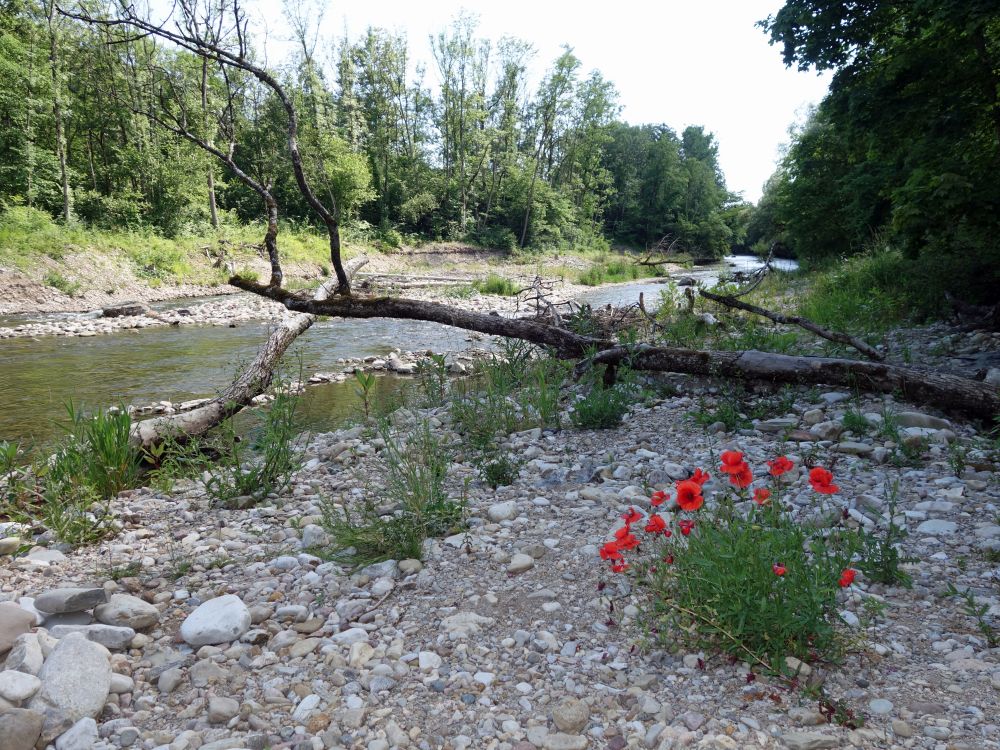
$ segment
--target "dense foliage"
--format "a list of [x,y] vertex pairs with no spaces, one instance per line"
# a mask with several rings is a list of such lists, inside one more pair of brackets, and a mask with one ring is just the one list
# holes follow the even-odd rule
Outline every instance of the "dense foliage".
[[[306,7],[286,2],[283,10],[298,43],[295,55],[271,71],[293,98],[300,117],[300,143],[309,180],[339,209],[341,220],[372,228],[387,245],[399,244],[402,234],[448,239],[471,239],[510,249],[602,245],[607,237],[643,247],[669,235],[694,256],[716,256],[729,247],[734,233],[725,208],[733,203],[720,171],[714,137],[697,126],[679,135],[664,125],[634,126],[618,121],[617,91],[599,72],[582,73],[582,62],[566,47],[535,88],[526,73],[533,51],[528,43],[507,37],[495,43],[478,37],[475,19],[464,15],[432,39],[431,69],[415,65],[405,37],[375,27],[328,48],[319,44]],[[260,183],[269,185],[285,219],[314,221],[292,177],[285,145],[286,113],[272,90],[238,70],[226,69],[148,38],[108,41],[119,30],[94,27],[57,13],[50,0],[0,0],[0,207],[22,204],[42,209],[61,219],[112,228],[150,228],[172,237],[218,221],[262,219],[261,197],[204,151],[170,130],[181,127],[224,151],[229,141],[235,163]]]
[[796,133],[777,173],[772,177],[749,227],[748,242],[781,242],[803,258],[822,261],[881,247],[899,255],[898,272],[911,267],[934,281],[934,289],[977,301],[996,301],[1000,296],[1000,211],[1000,182],[996,178],[1000,165],[1000,14],[992,0],[942,3],[925,0],[871,0],[859,4],[827,0],[788,0],[778,13],[762,23],[783,52],[785,63],[803,69],[836,70],[829,94]]

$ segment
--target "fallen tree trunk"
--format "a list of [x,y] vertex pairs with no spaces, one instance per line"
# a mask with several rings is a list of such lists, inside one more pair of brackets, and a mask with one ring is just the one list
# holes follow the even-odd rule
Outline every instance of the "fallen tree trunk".
[[798,326],[828,340],[848,345],[856,349],[870,359],[877,361],[883,361],[885,355],[872,347],[862,340],[844,333],[827,329],[805,318],[798,316],[788,316],[743,301],[727,295],[719,295],[702,289],[698,291],[702,297],[731,308],[743,310],[769,319],[777,323]]
[[[180,440],[202,435],[251,403],[254,398],[264,392],[271,383],[277,363],[297,337],[310,328],[317,318],[310,314],[295,314],[283,320],[259,349],[254,359],[224,391],[204,405],[184,413],[147,419],[132,425],[132,441],[145,448],[169,438]],[[323,302],[340,286],[335,277],[318,288],[313,297],[314,301]],[[361,256],[344,265],[349,278],[368,262],[368,258]]]
[[613,341],[580,335],[567,330],[528,319],[504,318],[498,315],[469,312],[438,303],[399,298],[337,298],[324,301],[302,299],[283,289],[270,288],[239,277],[229,280],[234,286],[281,302],[290,310],[311,314],[352,318],[396,318],[430,321],[491,335],[520,339],[552,348],[563,358],[579,358],[597,351],[588,361],[615,366],[627,361],[634,369],[764,381],[779,383],[825,384],[885,393],[901,393],[904,398],[930,404],[943,410],[989,421],[1000,412],[1000,390],[986,384],[959,376],[930,370],[846,359],[781,355],[764,352],[705,351],[651,346],[622,347]]

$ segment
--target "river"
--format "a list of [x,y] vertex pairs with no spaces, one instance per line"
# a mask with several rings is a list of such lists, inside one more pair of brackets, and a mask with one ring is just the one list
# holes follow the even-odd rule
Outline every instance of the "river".
[[[0,341],[0,439],[39,445],[60,434],[59,422],[66,416],[65,406],[70,400],[84,408],[122,404],[143,405],[166,399],[175,402],[212,395],[253,355],[268,333],[265,324],[247,323],[234,328],[208,326],[156,327],[90,337],[13,338]],[[296,342],[287,361],[308,376],[315,372],[340,371],[339,358],[385,355],[395,347],[413,351],[450,352],[484,344],[482,336],[435,323],[378,319],[366,320],[322,320]],[[360,404],[352,382],[310,385],[303,400],[302,415],[306,428],[328,430],[359,414]],[[579,299],[594,305],[635,303],[641,291],[653,307],[667,278],[600,287],[581,294]],[[730,256],[721,263],[681,273],[713,285],[722,269],[751,270],[761,264],[754,257]],[[378,380],[381,393],[401,390],[410,379],[387,376]],[[55,316],[23,315],[4,319],[0,324],[17,325],[32,320],[50,319]],[[192,300],[164,304],[193,304]]]

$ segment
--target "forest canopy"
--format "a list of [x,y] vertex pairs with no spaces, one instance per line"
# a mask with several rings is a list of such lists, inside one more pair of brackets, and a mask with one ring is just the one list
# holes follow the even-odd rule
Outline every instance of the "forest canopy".
[[[738,197],[727,191],[718,160],[718,142],[701,126],[689,126],[680,134],[663,124],[633,125],[620,121],[617,89],[597,71],[585,72],[582,61],[567,46],[534,86],[528,72],[535,51],[522,39],[482,39],[475,18],[464,14],[431,39],[429,63],[417,65],[407,37],[378,28],[328,44],[320,43],[306,7],[287,1],[282,8],[297,41],[294,54],[270,71],[295,100],[305,170],[311,183],[338,208],[340,222],[370,226],[384,243],[399,245],[404,234],[427,239],[469,240],[504,249],[603,246],[610,240],[646,248],[667,235],[695,257],[716,257],[741,240],[746,214]],[[146,230],[172,237],[228,221],[260,221],[260,197],[202,149],[157,124],[177,123],[207,143],[233,142],[233,162],[271,191],[285,220],[310,224],[315,218],[295,184],[287,159],[285,111],[273,90],[239,71],[229,71],[147,37],[109,43],[109,31],[62,15],[50,0],[0,0],[0,208],[26,206],[93,227]],[[256,60],[268,59],[259,48],[251,51]]]
[[994,302],[1000,299],[1000,131],[1000,17],[995,0],[938,3],[930,0],[869,0],[857,4],[820,0],[791,0],[761,24],[781,51],[786,64],[804,70],[835,70],[830,92],[796,132],[777,172],[772,176],[748,228],[748,242],[767,246],[776,241],[804,259],[825,262],[874,250],[888,250],[907,260],[908,273],[922,274],[933,287],[966,299]]

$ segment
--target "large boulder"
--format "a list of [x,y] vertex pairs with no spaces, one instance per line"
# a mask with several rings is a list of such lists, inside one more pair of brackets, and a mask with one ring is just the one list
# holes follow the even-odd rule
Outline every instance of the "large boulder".
[[13,708],[0,711],[0,750],[32,750],[40,736],[43,724],[43,718],[41,714],[32,710]]
[[35,615],[10,602],[0,602],[0,655],[4,654],[11,649],[16,639],[21,635],[29,632],[35,621]]
[[87,717],[96,717],[102,711],[110,691],[111,679],[110,654],[106,648],[89,640],[81,633],[70,633],[59,641],[39,672],[41,687],[27,707],[44,715],[41,739],[47,745],[81,719]]
[[34,607],[41,612],[47,614],[57,614],[81,612],[92,609],[96,606],[106,601],[106,591],[102,588],[62,588],[47,591],[37,596],[34,600]]
[[94,611],[95,618],[100,622],[108,625],[131,628],[136,630],[140,630],[154,626],[158,623],[160,615],[158,609],[153,605],[135,596],[119,593],[111,596],[109,601],[96,607]]
[[102,308],[102,317],[109,318],[147,315],[151,309],[146,305],[138,302],[126,302],[121,304]]
[[184,641],[195,648],[206,645],[212,645],[229,642],[236,640],[249,630],[251,623],[250,612],[240,598],[234,595],[225,595],[204,602],[187,617],[180,627],[180,634]]

